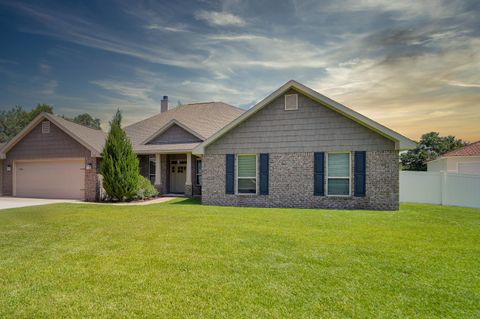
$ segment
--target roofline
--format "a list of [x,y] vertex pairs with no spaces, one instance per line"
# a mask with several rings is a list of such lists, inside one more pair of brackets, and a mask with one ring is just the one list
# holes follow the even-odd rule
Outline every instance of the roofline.
[[413,141],[402,135],[392,130],[333,100],[294,80],[290,80],[268,96],[259,102],[254,106],[207,139],[204,142],[194,149],[194,154],[203,154],[206,147],[221,137],[229,131],[259,111],[275,99],[290,89],[293,89],[300,93],[304,94],[318,103],[350,119],[375,132],[395,142],[395,149],[400,150],[405,150],[415,148],[417,144]]
[[187,153],[193,153],[193,149],[188,149],[170,150],[166,150],[168,151],[162,150],[160,150],[156,149],[158,150],[152,150],[138,151],[134,150],[134,153],[138,155],[145,155],[164,154],[168,154]]
[[465,158],[476,157],[480,157],[480,154],[476,155],[460,155],[454,156],[456,155],[450,156],[441,156],[434,159],[426,162],[428,163],[441,160],[443,159],[458,158]]
[[198,133],[182,123],[175,119],[172,119],[153,134],[150,136],[139,145],[143,145],[149,142],[159,135],[167,130],[175,124],[179,126],[183,129],[189,133],[202,140],[203,142],[205,139],[205,137]]
[[0,155],[0,159],[6,159],[6,153],[10,150],[29,133],[39,124],[40,124],[43,119],[47,119],[52,122],[63,131],[78,142],[83,146],[91,151],[91,157],[100,157],[101,154],[96,149],[73,133],[60,123],[56,118],[56,116],[45,112],[42,112],[36,117],[23,129],[6,144],[1,150]]

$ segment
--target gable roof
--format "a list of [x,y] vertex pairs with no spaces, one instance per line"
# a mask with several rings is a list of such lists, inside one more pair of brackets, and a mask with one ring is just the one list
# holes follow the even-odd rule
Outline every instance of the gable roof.
[[480,156],[480,141],[477,141],[457,149],[446,153],[441,156],[440,158],[446,157],[463,156]]
[[[144,145],[149,141],[165,130],[173,123],[188,129],[187,131],[203,140],[207,139],[226,125],[245,112],[245,110],[220,102],[208,102],[204,103],[198,103],[181,105],[138,122],[125,127],[124,130],[131,141],[135,152],[170,151],[171,148],[185,150],[186,144],[176,146],[170,145],[167,150],[165,145]],[[197,146],[192,144],[190,150]]]
[[7,152],[11,149],[24,137],[45,119],[49,120],[63,131],[82,145],[91,151],[92,157],[99,157],[102,151],[106,136],[104,132],[100,130],[96,130],[82,125],[77,124],[58,116],[47,113],[40,113],[34,120],[27,125],[24,129],[5,145],[0,150],[0,158],[5,158]]
[[208,138],[194,150],[194,154],[203,154],[205,147],[209,145],[240,124],[245,121],[263,108],[275,99],[288,91],[292,89],[310,98],[320,104],[358,123],[383,136],[395,142],[395,148],[401,150],[410,149],[416,147],[416,143],[404,136],[378,123],[343,105],[317,92],[294,80],[290,80],[278,89],[255,105],[247,111],[223,128]]
[[191,129],[177,120],[176,119],[172,119],[171,121],[166,124],[144,141],[142,144],[147,144],[151,141],[158,137],[176,124],[178,126],[187,132],[201,140],[205,140],[205,137],[204,137]]

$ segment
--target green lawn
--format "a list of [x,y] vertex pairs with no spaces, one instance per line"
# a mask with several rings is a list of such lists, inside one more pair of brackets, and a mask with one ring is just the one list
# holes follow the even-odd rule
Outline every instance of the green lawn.
[[202,206],[192,200],[178,200],[170,203],[148,206],[109,206],[78,204],[62,204],[0,211],[0,317],[167,317],[281,318],[285,317],[364,318],[389,318],[480,317],[480,209],[406,204],[397,212],[310,210],[292,209],[251,209]]

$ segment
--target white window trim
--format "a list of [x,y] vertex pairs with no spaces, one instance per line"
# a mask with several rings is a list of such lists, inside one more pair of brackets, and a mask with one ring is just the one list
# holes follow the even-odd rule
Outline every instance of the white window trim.
[[197,182],[199,181],[198,176],[202,176],[203,172],[201,173],[199,173],[198,168],[198,163],[199,161],[202,162],[202,172],[203,170],[203,164],[202,159],[198,158],[197,158],[195,162],[195,183],[197,186],[201,186],[203,184]]
[[[259,172],[258,171],[258,161],[259,156],[256,154],[236,154],[235,161],[235,168],[236,172],[235,177],[235,193],[236,195],[245,196],[254,196],[258,195],[259,188],[258,185],[259,178],[258,177]],[[238,157],[241,156],[247,156],[245,155],[255,156],[256,164],[256,176],[254,177],[243,177],[239,178],[238,170],[239,168],[238,161]],[[240,193],[238,190],[238,180],[241,179],[249,179],[251,178],[255,178],[255,189],[256,187],[255,193]]]
[[150,182],[151,180],[152,176],[155,181],[156,173],[155,169],[153,170],[153,174],[152,172],[150,163],[151,161],[152,156],[153,156],[153,161],[155,164],[156,166],[156,159],[155,155],[150,155],[148,157],[149,176],[148,178]]
[[[327,152],[325,169],[326,173],[326,196],[331,197],[351,197],[352,195],[352,187],[351,183],[352,175],[352,152],[350,151],[334,151],[332,152]],[[349,176],[341,177],[329,177],[328,172],[328,164],[329,154],[348,154],[349,156]],[[330,194],[328,193],[329,187],[328,188],[329,179],[346,179],[348,178],[349,195],[344,195]]]
[[[298,110],[298,94],[285,94],[285,100],[284,107],[285,111],[293,111]],[[287,108],[287,97],[293,96],[291,95],[295,96],[295,108]]]

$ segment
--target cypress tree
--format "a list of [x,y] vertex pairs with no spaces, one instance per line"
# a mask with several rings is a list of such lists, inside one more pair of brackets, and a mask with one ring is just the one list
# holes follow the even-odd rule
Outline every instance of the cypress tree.
[[121,126],[122,115],[118,109],[110,124],[110,130],[102,152],[102,162],[100,171],[103,176],[103,186],[110,199],[122,201],[132,199],[136,194],[138,186],[139,174],[139,165],[137,156],[133,151],[131,143]]

